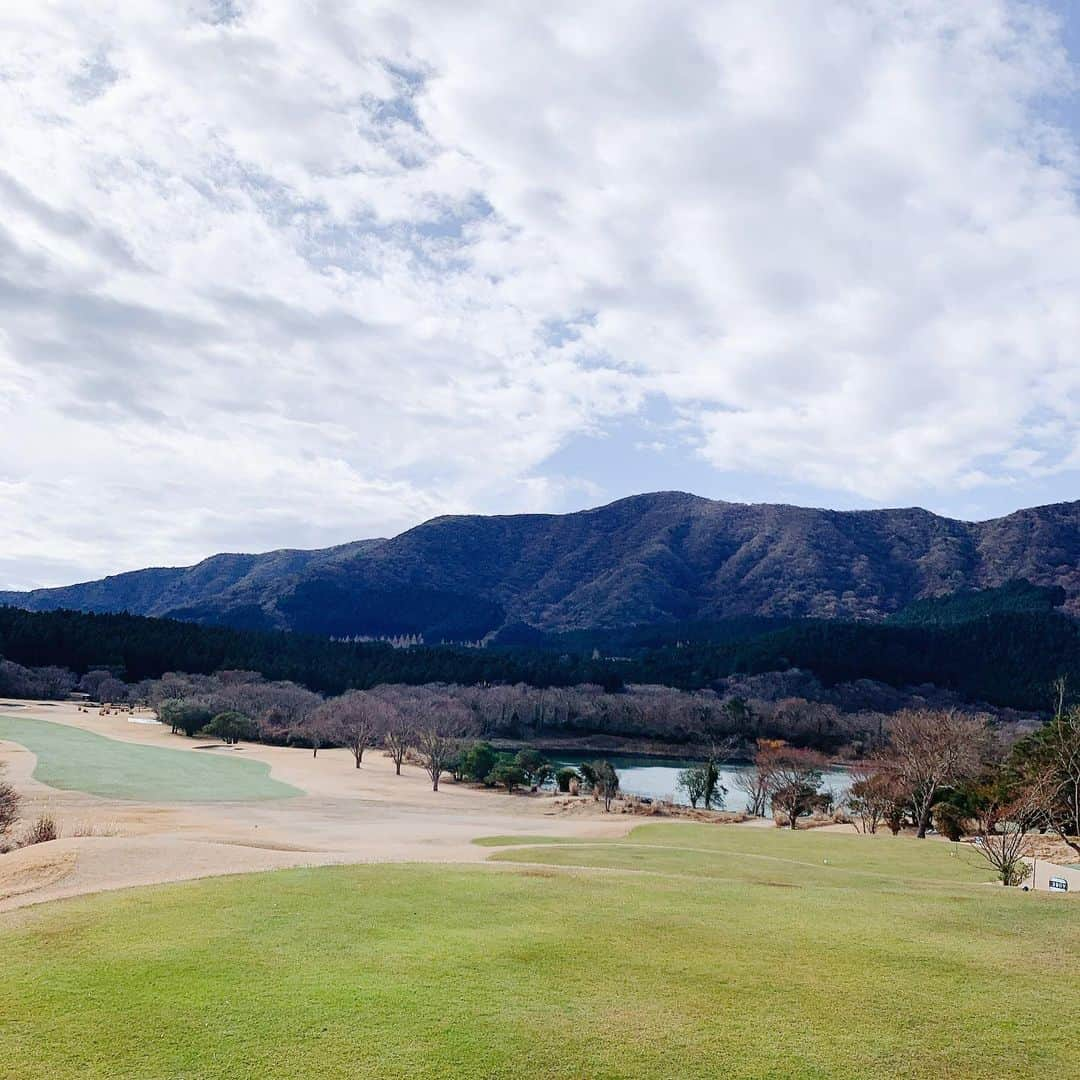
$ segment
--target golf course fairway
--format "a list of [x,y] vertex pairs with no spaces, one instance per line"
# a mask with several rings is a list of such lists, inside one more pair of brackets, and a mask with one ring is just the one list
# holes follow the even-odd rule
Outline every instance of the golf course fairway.
[[10,912],[0,918],[0,1075],[6,1078],[317,1077],[496,1077],[987,1078],[1071,1075],[1077,1059],[1073,1017],[1080,1008],[1080,919],[1074,902],[997,887],[971,848],[938,842],[684,824],[642,826],[623,840],[497,848],[488,866],[377,865],[289,870],[109,893]]

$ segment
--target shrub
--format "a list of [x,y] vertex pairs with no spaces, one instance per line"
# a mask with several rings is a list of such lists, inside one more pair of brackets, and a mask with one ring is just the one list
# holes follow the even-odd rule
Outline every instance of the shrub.
[[242,738],[251,741],[258,738],[258,728],[254,721],[242,713],[230,710],[218,714],[202,729],[201,733],[222,739],[228,745],[237,744]]
[[572,783],[576,780],[580,782],[580,776],[577,770],[572,767],[563,767],[556,772],[555,777],[558,790],[563,793],[570,793]]
[[515,757],[514,761],[524,774],[526,783],[538,785],[544,782],[550,774],[550,767],[546,758],[537,750],[530,748],[526,748],[519,751]]
[[472,744],[463,751],[461,755],[460,766],[462,774],[466,779],[487,784],[489,775],[500,757],[490,743],[481,741]]
[[5,835],[18,818],[19,814],[20,798],[14,788],[3,779],[4,764],[0,764],[0,844]]
[[512,793],[515,787],[524,785],[527,779],[523,770],[511,759],[505,757],[496,763],[486,778],[488,783],[493,786],[504,786],[508,793]]
[[616,770],[608,761],[604,760],[592,763],[593,785],[594,795],[602,799],[604,803],[605,812],[609,812],[611,805],[619,789],[619,778]]
[[1018,861],[1001,870],[1000,873],[1003,885],[1017,887],[1023,884],[1031,874],[1032,868],[1030,864],[1022,861]]
[[23,847],[54,841],[58,838],[58,832],[55,820],[49,814],[42,814],[30,827],[23,837],[21,843]]
[[212,721],[212,714],[206,706],[184,699],[170,699],[162,702],[157,711],[159,719],[162,723],[169,724],[174,734],[181,731],[190,738]]
[[596,788],[597,775],[594,767],[595,763],[582,763],[578,768],[581,786],[585,789],[593,792],[594,798],[598,797],[597,786]]
[[956,842],[961,840],[965,834],[968,824],[968,820],[962,810],[954,804],[947,802],[939,802],[933,806],[932,810],[934,823],[939,833],[951,841]]

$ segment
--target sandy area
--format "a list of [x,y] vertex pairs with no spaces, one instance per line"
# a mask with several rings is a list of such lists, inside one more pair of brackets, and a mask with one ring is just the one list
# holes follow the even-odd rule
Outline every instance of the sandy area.
[[268,763],[272,776],[305,792],[297,798],[239,803],[192,804],[133,802],[53,789],[32,779],[35,756],[17,744],[0,741],[0,761],[8,763],[7,776],[24,797],[23,818],[29,821],[46,809],[58,820],[61,840],[0,856],[0,911],[53,899],[116,888],[293,866],[376,861],[482,862],[491,851],[471,844],[478,837],[510,834],[591,837],[623,836],[638,821],[625,815],[603,815],[592,802],[571,812],[552,797],[509,795],[444,781],[436,794],[423,770],[409,765],[396,777],[392,762],[377,751],[368,751],[359,771],[346,750],[322,750],[315,759],[308,750],[244,744],[241,750],[194,749],[207,741],[172,735],[158,724],[133,723],[126,713],[80,712],[76,704],[22,703],[10,713],[73,725],[115,739],[202,754],[236,754]]

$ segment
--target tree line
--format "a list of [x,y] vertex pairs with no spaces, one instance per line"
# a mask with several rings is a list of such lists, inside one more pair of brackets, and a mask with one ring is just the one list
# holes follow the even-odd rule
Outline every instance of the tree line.
[[[207,674],[222,670],[256,670],[268,679],[293,681],[328,695],[387,683],[526,684],[540,688],[596,684],[613,693],[631,684],[655,684],[693,691],[720,687],[725,678],[798,668],[814,673],[827,687],[869,678],[896,688],[929,684],[956,692],[966,700],[1015,709],[1045,710],[1047,686],[1060,675],[1080,684],[1080,624],[1054,610],[1010,610],[1011,593],[1001,590],[995,608],[985,596],[947,607],[949,612],[988,612],[964,622],[949,621],[935,608],[940,624],[917,612],[910,626],[805,620],[788,624],[752,619],[722,621],[709,634],[707,624],[677,624],[669,630],[540,635],[543,646],[468,648],[445,646],[394,647],[385,642],[335,641],[297,634],[242,630],[136,616],[0,609],[0,655],[23,666],[67,668],[79,676],[94,668],[107,668],[124,681],[135,682],[176,670]],[[581,645],[595,638],[632,651],[626,656],[581,651]],[[670,638],[680,630],[694,633],[686,640]]]
[[[847,758],[863,758],[881,745],[889,716],[905,704],[934,704],[917,695],[885,694],[858,684],[826,693],[814,678],[795,671],[729,680],[722,688],[687,691],[655,685],[630,685],[615,693],[598,684],[536,687],[525,682],[471,685],[431,683],[469,711],[484,737],[536,742],[601,735],[700,748],[720,739],[735,738],[748,756],[758,739],[777,739]],[[208,674],[168,672],[159,677],[132,683],[119,678],[115,668],[93,668],[80,677],[69,669],[55,667],[31,668],[0,660],[0,696],[59,699],[77,690],[98,701],[156,703],[167,696],[185,702],[204,725],[207,700],[219,703],[214,712],[236,711],[252,718],[258,740],[273,742],[305,737],[298,726],[327,696],[290,680],[272,680],[255,671],[229,670]],[[408,695],[408,684],[388,683],[385,694]],[[999,722],[1006,727],[1029,722],[1004,715]]]
[[1043,711],[1046,706],[1047,687],[1060,675],[1080,683],[1080,624],[1056,611],[996,613],[965,623],[941,625],[896,625],[807,620],[750,639],[716,644],[689,644],[646,651],[623,668],[628,680],[692,688],[708,686],[734,674],[752,674],[798,668],[812,672],[827,686],[869,678],[898,688],[928,684],[955,691],[969,701],[1010,708]]
[[615,665],[583,656],[557,655],[541,650],[507,651],[446,646],[424,646],[399,650],[386,642],[335,641],[296,633],[253,631],[123,614],[91,614],[71,611],[33,612],[0,606],[0,656],[23,667],[63,667],[80,676],[93,669],[106,669],[124,681],[135,683],[179,670],[202,675],[224,670],[253,670],[270,680],[292,681],[322,693],[339,694],[350,688],[366,689],[386,682],[419,685],[439,682],[468,684],[523,683],[543,687],[595,683],[609,690],[620,690],[625,681]]
[[[908,826],[922,839],[932,827],[951,841],[972,838],[976,848],[993,867],[1004,885],[1021,885],[1028,873],[1029,840],[1033,834],[1050,834],[1080,856],[1080,705],[1067,706],[1062,692],[1054,717],[1035,731],[1016,739],[1005,738],[981,717],[936,710],[903,710],[890,720],[885,746],[852,770],[852,783],[844,805],[861,832],[874,833],[885,827],[895,834]],[[742,773],[736,781],[746,796],[749,812],[764,816],[768,810],[793,829],[802,815],[831,808],[831,795],[821,789],[825,758],[814,750],[789,746],[780,741],[760,740],[751,770]],[[683,774],[684,789],[692,782],[699,797],[704,796],[705,765]]]
[[[882,745],[889,714],[872,711],[843,712],[834,704],[788,694],[771,699],[710,690],[690,692],[655,686],[632,686],[613,694],[596,685],[538,688],[522,683],[472,686],[431,684],[421,687],[389,683],[363,692],[412,709],[423,693],[436,693],[445,708],[465,715],[479,737],[541,744],[570,738],[581,740],[600,735],[630,740],[677,744],[700,750],[725,739],[739,748],[744,759],[750,755],[758,739],[778,739],[848,758],[862,758]],[[169,672],[160,678],[127,685],[107,670],[94,670],[67,684],[97,701],[147,704],[158,709],[167,701],[170,722],[190,735],[221,713],[240,713],[251,721],[243,737],[275,744],[307,745],[310,741],[326,742],[337,700],[357,693],[325,697],[293,682],[267,680],[254,671],[226,671],[209,675]]]
[[530,746],[513,753],[497,749],[486,739],[483,715],[453,691],[459,688],[386,686],[367,691],[354,690],[333,698],[318,701],[303,689],[285,684],[269,684],[243,673],[227,673],[223,678],[182,685],[175,676],[150,685],[147,690],[161,721],[178,734],[218,737],[228,744],[257,739],[310,748],[315,758],[324,746],[346,747],[359,770],[366,752],[378,747],[390,757],[399,776],[404,763],[412,759],[426,771],[436,792],[444,775],[506,790],[509,794],[521,786],[536,790],[554,779],[561,790],[569,790],[572,784],[603,799],[607,810],[618,788],[618,774],[606,760],[556,772],[546,756]]

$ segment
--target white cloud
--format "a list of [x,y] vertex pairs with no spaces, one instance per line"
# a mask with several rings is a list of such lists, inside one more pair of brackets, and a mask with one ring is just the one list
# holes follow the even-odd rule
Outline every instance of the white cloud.
[[395,530],[439,511],[552,508],[576,480],[546,473],[543,462],[569,438],[634,412],[650,394],[665,397],[712,464],[892,501],[1008,483],[1077,465],[1080,406],[1080,222],[1077,147],[1041,110],[1073,80],[1054,21],[1042,7],[1013,0],[719,0],[668,4],[498,3],[104,2],[90,6],[70,0],[0,13],[7,48],[0,64],[0,403],[0,510],[7,525],[4,566],[83,568],[87,575],[145,563],[189,561],[214,549],[326,543]]

